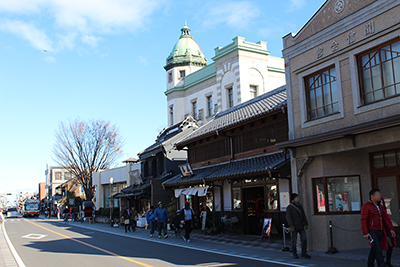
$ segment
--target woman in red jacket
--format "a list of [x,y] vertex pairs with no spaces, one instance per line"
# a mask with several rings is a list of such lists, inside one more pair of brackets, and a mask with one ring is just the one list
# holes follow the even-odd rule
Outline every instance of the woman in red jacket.
[[386,211],[381,207],[380,202],[382,197],[379,189],[374,189],[369,192],[370,200],[363,205],[361,211],[361,226],[364,237],[370,242],[371,248],[368,259],[368,266],[373,267],[375,258],[377,262],[379,267],[385,267],[386,265],[383,258],[382,251],[382,247],[383,231],[386,227],[390,232],[393,239],[396,235],[393,226],[389,221]]

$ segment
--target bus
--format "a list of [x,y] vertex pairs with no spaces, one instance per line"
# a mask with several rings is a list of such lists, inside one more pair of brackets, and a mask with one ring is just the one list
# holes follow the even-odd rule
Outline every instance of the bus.
[[40,202],[39,200],[31,199],[26,199],[24,203],[22,209],[22,213],[23,217],[33,216],[34,217],[39,217],[40,212],[39,208],[40,206]]

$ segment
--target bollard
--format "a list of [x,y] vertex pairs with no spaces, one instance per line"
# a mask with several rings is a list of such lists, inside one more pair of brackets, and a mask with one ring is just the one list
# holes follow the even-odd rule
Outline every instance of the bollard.
[[287,245],[286,240],[286,234],[290,232],[290,229],[285,227],[284,223],[283,225],[282,223],[283,235],[283,244],[282,251],[290,251],[290,249]]
[[326,254],[333,254],[338,253],[338,251],[333,245],[333,240],[332,227],[332,223],[333,222],[329,221],[329,225],[330,237],[330,246],[326,252]]

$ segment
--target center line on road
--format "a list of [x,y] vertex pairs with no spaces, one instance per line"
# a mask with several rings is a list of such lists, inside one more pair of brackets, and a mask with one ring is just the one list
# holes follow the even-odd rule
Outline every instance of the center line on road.
[[110,255],[115,256],[121,259],[146,267],[154,267],[154,266],[135,260],[132,259],[124,256],[121,256],[112,252],[87,243],[68,236],[62,234],[55,231],[49,229],[40,225],[30,221],[31,220],[25,220],[28,222],[38,227],[55,234],[67,239],[71,240],[84,245],[100,251]]

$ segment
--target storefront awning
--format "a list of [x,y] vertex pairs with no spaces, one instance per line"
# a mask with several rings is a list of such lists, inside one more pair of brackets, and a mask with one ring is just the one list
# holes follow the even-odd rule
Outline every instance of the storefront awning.
[[[183,177],[179,174],[164,182],[163,185],[167,187],[186,186],[191,185],[189,186],[204,184],[208,182],[229,179],[233,179],[242,176],[254,174],[268,174],[268,172],[278,170],[286,164],[285,155],[283,151],[279,151],[271,153],[265,155],[242,159],[240,159],[229,162],[203,167],[193,169],[193,174],[189,177]],[[288,159],[288,154],[285,154]]]
[[188,195],[193,196],[198,195],[199,197],[204,196],[206,196],[208,190],[208,186],[203,187],[186,188],[182,189],[175,189],[175,197],[178,198],[179,198],[180,195]]

